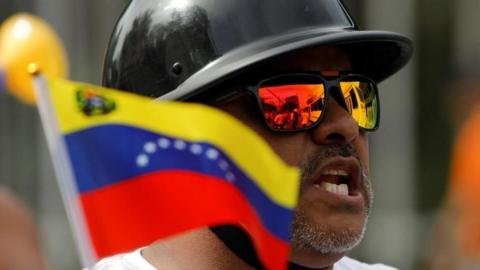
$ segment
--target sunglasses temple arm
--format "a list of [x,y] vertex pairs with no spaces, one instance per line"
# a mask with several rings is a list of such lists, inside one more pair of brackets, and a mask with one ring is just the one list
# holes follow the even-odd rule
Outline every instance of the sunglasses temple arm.
[[225,104],[230,102],[238,98],[244,94],[244,91],[236,90],[232,91],[231,91],[223,95],[219,96],[214,99],[214,103],[217,104]]

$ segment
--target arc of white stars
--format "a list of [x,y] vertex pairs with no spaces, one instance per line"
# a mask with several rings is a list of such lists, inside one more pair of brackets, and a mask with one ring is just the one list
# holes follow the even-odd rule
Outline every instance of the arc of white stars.
[[[138,155],[136,159],[137,166],[141,167],[145,167],[149,164],[150,160],[148,154],[154,154],[157,150],[157,146],[162,149],[167,149],[173,145],[174,148],[181,151],[189,148],[189,150],[192,154],[199,155],[204,152],[204,148],[200,144],[196,143],[192,144],[188,147],[188,144],[184,141],[179,139],[172,141],[166,138],[158,138],[157,143],[150,141],[145,143],[143,149],[145,152]],[[225,178],[228,182],[233,183],[236,181],[236,177],[232,172],[228,170],[230,166],[226,160],[220,159],[217,164],[220,169],[226,172]],[[211,160],[217,160],[220,155],[219,151],[213,148],[208,148],[205,152],[206,157]]]

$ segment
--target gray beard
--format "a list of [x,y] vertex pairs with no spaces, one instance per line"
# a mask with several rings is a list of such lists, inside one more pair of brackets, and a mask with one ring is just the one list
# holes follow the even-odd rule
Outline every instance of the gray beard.
[[[362,167],[361,180],[361,191],[365,199],[366,208],[364,222],[361,231],[355,230],[349,228],[342,231],[330,228],[323,224],[319,224],[312,219],[299,208],[295,213],[292,225],[291,244],[293,249],[298,250],[309,250],[325,254],[345,253],[358,245],[361,241],[365,233],[371,205],[373,201],[373,196],[369,180]],[[345,156],[343,157],[353,156],[358,159],[358,156],[353,148],[349,146],[328,146],[323,148],[317,153],[307,160],[301,167],[302,173],[300,195],[304,189],[306,182],[319,165],[327,158],[337,156]]]
[[338,230],[334,231],[326,226],[316,223],[302,212],[297,212],[295,215],[292,227],[292,248],[296,250],[312,250],[324,254],[344,253],[351,250],[360,243],[365,233],[368,218],[367,214],[362,230],[359,232],[355,230],[348,229],[339,232]]

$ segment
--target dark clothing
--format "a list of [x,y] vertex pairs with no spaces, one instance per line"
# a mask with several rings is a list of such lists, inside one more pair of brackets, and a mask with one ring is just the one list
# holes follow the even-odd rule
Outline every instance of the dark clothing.
[[[224,244],[238,256],[251,266],[258,270],[263,270],[265,269],[261,263],[256,253],[252,242],[248,236],[243,230],[236,226],[230,225],[223,226],[219,226],[213,227],[211,229],[224,243]],[[321,270],[319,269],[308,268],[289,262],[288,270]]]

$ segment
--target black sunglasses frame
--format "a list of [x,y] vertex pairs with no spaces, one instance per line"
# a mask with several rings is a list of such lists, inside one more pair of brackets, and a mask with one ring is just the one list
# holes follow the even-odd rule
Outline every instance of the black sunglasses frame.
[[[275,132],[288,133],[306,131],[314,128],[319,125],[323,118],[327,109],[327,105],[331,95],[344,109],[348,111],[344,98],[341,92],[340,82],[357,81],[365,82],[372,86],[375,96],[377,104],[377,112],[375,122],[375,126],[371,128],[365,128],[358,126],[360,130],[371,132],[378,129],[380,120],[380,107],[377,84],[371,79],[365,76],[358,74],[342,74],[333,77],[322,76],[318,74],[306,73],[287,73],[260,80],[256,85],[245,85],[244,88],[247,92],[254,95],[258,105],[258,108],[262,116],[264,124],[266,125],[268,129]],[[259,90],[261,87],[269,82],[282,79],[294,78],[299,79],[300,77],[316,79],[324,85],[325,91],[325,105],[319,118],[311,126],[303,128],[288,129],[284,130],[272,128],[268,123],[266,118],[263,115],[263,106],[261,103],[261,99],[259,95]],[[226,99],[233,98],[231,97]]]

